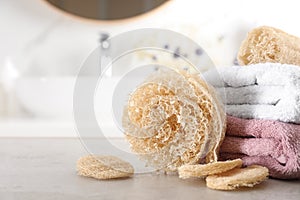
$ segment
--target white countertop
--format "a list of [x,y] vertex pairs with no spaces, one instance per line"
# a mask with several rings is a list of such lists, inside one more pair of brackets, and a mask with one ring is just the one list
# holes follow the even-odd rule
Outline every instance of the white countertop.
[[[186,199],[190,200],[195,199],[241,199],[245,200],[250,199],[296,199],[300,199],[300,180],[294,181],[268,180],[253,189],[244,189],[237,191],[229,192],[212,190],[206,187],[204,181],[200,179],[184,180],[179,179],[176,175],[160,175],[152,173],[138,174],[131,178],[119,180],[102,181],[76,176],[75,163],[80,156],[87,154],[79,139],[73,138],[0,138],[0,157],[2,160],[0,167],[0,200],[14,200],[18,199],[27,200],[33,200],[40,199],[44,200],[51,199],[73,200],[78,199],[82,200],[87,199],[91,200],[96,199],[100,200],[113,199],[137,199],[141,200],[148,199]],[[101,139],[97,142],[101,146]]]

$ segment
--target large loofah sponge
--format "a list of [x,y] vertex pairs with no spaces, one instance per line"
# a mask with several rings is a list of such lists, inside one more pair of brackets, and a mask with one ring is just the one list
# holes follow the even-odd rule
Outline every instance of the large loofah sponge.
[[242,43],[238,55],[238,61],[240,65],[246,65],[251,64],[271,62],[276,63],[289,64],[300,65],[300,38],[297,37],[284,32],[284,31],[271,27],[266,26],[262,26],[252,30],[253,31],[249,32],[247,37]]
[[225,131],[225,116],[223,108],[217,99],[212,88],[205,83],[198,75],[192,75],[185,72],[163,71],[150,77],[131,94],[127,105],[124,110],[123,121],[123,126],[126,133],[126,138],[130,142],[132,150],[136,153],[143,159],[147,161],[147,164],[158,169],[162,169],[168,171],[175,171],[184,164],[193,164],[201,162],[210,162],[217,161],[217,155],[218,149],[224,137]]

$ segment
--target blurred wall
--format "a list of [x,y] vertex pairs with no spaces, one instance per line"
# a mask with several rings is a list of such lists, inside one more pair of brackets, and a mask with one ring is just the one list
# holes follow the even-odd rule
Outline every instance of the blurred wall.
[[0,67],[3,66],[5,59],[9,57],[16,65],[19,68],[25,71],[29,69],[34,69],[33,71],[41,71],[46,74],[50,74],[69,75],[76,74],[78,68],[86,57],[98,44],[99,32],[108,32],[112,35],[137,28],[150,27],[166,28],[177,31],[187,35],[198,42],[208,53],[217,65],[231,65],[240,43],[250,29],[259,25],[269,25],[277,27],[296,35],[300,36],[300,28],[297,23],[300,18],[297,0],[273,1],[264,1],[254,0],[250,1],[238,0],[212,0],[208,1],[188,0],[175,0],[171,1],[159,9],[150,14],[134,19],[111,23],[107,22],[96,22],[74,18],[54,9],[42,0],[0,0]]

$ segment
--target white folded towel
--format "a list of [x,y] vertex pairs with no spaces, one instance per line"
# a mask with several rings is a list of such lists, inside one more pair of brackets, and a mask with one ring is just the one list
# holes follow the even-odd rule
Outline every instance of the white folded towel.
[[[245,66],[237,66],[218,68],[218,71],[208,71],[203,75],[206,81],[215,87],[222,98],[226,107],[227,114],[237,117],[246,118],[252,118],[278,120],[285,122],[290,122],[300,124],[300,67],[293,65],[274,63],[264,63]],[[221,79],[216,77],[221,76]]]

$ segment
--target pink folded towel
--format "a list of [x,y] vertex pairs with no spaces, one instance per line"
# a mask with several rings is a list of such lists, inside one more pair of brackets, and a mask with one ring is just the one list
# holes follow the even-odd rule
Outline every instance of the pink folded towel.
[[220,159],[222,160],[240,158],[243,160],[243,164],[246,166],[254,164],[258,164],[269,168],[270,176],[274,178],[285,179],[300,179],[300,125],[269,120],[247,119],[243,119],[230,116],[227,116],[227,129],[226,136],[220,150]]

